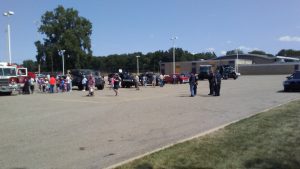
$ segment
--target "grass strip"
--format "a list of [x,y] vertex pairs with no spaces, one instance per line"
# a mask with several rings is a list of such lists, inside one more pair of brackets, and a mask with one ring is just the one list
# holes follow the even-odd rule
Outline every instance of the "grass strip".
[[240,121],[208,135],[182,143],[175,145],[171,147],[119,167],[116,169],[300,169],[300,100],[298,100],[256,115]]

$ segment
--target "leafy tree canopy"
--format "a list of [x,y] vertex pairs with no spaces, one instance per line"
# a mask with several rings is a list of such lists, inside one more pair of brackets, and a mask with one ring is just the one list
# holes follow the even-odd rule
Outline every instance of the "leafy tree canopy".
[[91,61],[92,54],[91,45],[91,41],[90,37],[92,32],[92,26],[91,22],[84,18],[78,15],[78,11],[71,8],[66,9],[62,6],[58,6],[54,11],[47,11],[41,18],[41,25],[39,28],[39,32],[45,35],[44,42],[37,41],[35,43],[37,50],[37,62],[40,63],[45,62],[48,69],[56,70],[61,70],[62,64],[62,57],[59,51],[61,50],[65,50],[64,54],[65,58],[65,65],[66,69],[73,68],[80,68],[87,67],[89,62]]
[[250,52],[247,53],[252,54],[262,55],[266,55],[272,57],[274,56],[274,55],[266,53],[266,52],[259,50],[254,50]]
[[243,54],[245,53],[241,50],[239,49],[235,49],[233,50],[228,51],[227,50],[226,55],[236,55],[238,53],[239,54]]
[[299,58],[300,54],[300,50],[287,49],[284,49],[280,50],[277,54],[277,56],[282,56],[293,57],[298,56]]

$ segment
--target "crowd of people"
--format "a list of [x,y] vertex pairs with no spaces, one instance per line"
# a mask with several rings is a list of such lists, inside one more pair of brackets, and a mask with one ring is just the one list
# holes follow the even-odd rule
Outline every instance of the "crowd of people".
[[[68,74],[64,76],[57,76],[49,75],[44,78],[39,78],[35,79],[31,78],[25,79],[24,86],[22,92],[24,94],[33,94],[35,90],[35,86],[37,85],[40,92],[45,93],[55,93],[72,92],[72,75]],[[144,75],[140,77],[137,75],[134,76],[134,85],[136,90],[140,90],[139,85],[145,86],[150,83],[154,88],[157,84],[162,88],[165,84],[164,77],[161,73],[159,76],[153,74],[153,76],[149,78]],[[214,72],[210,71],[208,79],[209,83],[209,95],[216,96],[220,96],[221,81],[222,77],[218,70]],[[87,76],[83,75],[82,81],[83,91],[88,91],[87,96],[94,96],[95,84],[95,77],[91,74]],[[118,73],[115,73],[109,80],[111,89],[115,92],[115,96],[119,96],[119,89],[121,85],[122,80]],[[198,79],[195,74],[191,72],[189,79],[189,87],[191,95],[189,96],[194,97],[197,93]]]
[[[221,81],[222,77],[219,71],[220,70],[217,70],[214,72],[210,70],[208,79],[209,83],[209,87],[210,91],[208,95],[216,96],[220,96]],[[197,78],[194,73],[191,72],[189,80],[190,91],[191,95],[189,96],[194,97],[196,94],[197,96],[197,89],[198,85]]]

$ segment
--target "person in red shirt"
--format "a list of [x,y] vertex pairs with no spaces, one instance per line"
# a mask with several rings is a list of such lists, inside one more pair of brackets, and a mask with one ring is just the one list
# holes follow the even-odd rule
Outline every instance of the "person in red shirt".
[[53,75],[50,77],[49,83],[50,85],[50,93],[54,93],[54,87],[56,84],[56,80]]

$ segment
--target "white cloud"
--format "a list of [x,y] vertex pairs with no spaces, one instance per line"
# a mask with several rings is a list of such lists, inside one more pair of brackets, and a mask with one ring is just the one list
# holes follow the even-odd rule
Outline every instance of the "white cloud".
[[286,42],[300,42],[300,37],[298,36],[292,36],[286,35],[288,36],[283,36],[278,39],[279,41]]
[[221,55],[226,55],[226,51],[221,51],[221,53],[220,51]]
[[244,46],[241,46],[237,48],[241,50],[249,51],[253,50],[253,48]]

